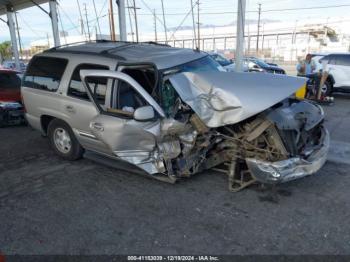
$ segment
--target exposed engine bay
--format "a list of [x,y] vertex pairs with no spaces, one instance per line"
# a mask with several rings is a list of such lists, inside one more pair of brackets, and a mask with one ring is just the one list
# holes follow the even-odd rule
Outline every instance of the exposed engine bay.
[[321,108],[307,102],[291,99],[287,99],[265,111],[240,123],[216,128],[208,128],[192,109],[178,101],[180,110],[176,112],[172,123],[163,123],[162,131],[164,135],[157,141],[160,159],[164,163],[165,173],[174,180],[181,177],[187,177],[204,170],[212,168],[225,173],[229,176],[229,188],[233,191],[239,190],[257,181],[264,183],[274,183],[285,182],[294,178],[284,178],[275,171],[275,177],[270,178],[259,175],[250,161],[254,160],[269,163],[283,161],[300,156],[307,159],[314,150],[322,146],[325,134],[323,127],[323,112]]

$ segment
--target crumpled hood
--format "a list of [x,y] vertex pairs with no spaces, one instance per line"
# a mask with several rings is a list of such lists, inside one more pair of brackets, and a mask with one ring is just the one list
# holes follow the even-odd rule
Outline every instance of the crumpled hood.
[[208,127],[217,127],[237,123],[254,115],[261,112],[286,98],[291,95],[305,84],[306,80],[304,78],[281,75],[254,73],[222,72],[213,71],[194,73],[189,72],[177,74],[173,76],[169,79],[175,89],[183,101],[191,107]]

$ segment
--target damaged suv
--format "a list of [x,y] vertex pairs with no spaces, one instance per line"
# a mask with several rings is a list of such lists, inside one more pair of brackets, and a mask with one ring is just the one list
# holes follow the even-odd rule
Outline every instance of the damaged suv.
[[90,42],[50,49],[32,58],[24,77],[22,92],[28,122],[47,136],[54,151],[64,159],[75,160],[83,156],[85,149],[113,159],[120,159],[135,165],[152,177],[169,182],[193,175],[207,169],[213,169],[226,173],[228,177],[230,190],[237,191],[255,182],[271,184],[281,183],[315,173],[326,161],[329,144],[329,135],[323,125],[324,115],[321,107],[305,101],[300,101],[289,97],[305,83],[305,79],[280,75],[226,72],[206,53],[188,49],[175,48],[153,43],[101,42]]

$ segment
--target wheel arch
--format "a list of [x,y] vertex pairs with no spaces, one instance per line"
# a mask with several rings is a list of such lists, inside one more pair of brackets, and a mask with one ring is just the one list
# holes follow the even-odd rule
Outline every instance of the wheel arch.
[[55,117],[50,115],[41,115],[40,120],[42,131],[44,135],[47,135],[48,129],[48,127],[51,121],[55,119],[59,119]]

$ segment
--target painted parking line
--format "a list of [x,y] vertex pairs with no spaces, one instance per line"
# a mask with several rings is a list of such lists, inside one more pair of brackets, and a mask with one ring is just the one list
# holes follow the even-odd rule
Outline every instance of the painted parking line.
[[350,165],[350,143],[339,141],[335,141],[331,140],[331,142],[328,155],[328,161],[335,162],[335,163],[348,164]]

